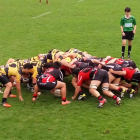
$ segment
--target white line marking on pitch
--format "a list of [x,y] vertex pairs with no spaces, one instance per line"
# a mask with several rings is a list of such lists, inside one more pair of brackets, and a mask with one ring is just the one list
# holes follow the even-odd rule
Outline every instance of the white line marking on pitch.
[[41,17],[50,13],[51,12],[47,12],[47,13],[42,14],[35,17],[32,18],[36,18]]
[[85,0],[80,0],[76,2],[81,2]]

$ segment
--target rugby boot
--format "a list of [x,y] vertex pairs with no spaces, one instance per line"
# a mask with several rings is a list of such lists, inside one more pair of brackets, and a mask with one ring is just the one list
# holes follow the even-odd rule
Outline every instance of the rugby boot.
[[124,59],[124,56],[121,56],[121,59]]
[[103,100],[99,100],[99,104],[98,108],[102,108],[105,102],[107,102],[105,98],[101,99]]
[[132,98],[134,96],[135,90],[134,89],[130,89],[130,87],[127,91],[129,94],[129,98]]
[[124,94],[126,91],[123,87],[122,90],[120,93],[121,93],[120,98],[124,98]]
[[128,55],[128,58],[131,59],[131,57],[132,56]]
[[84,92],[83,94],[79,95],[78,100],[85,100],[86,96]]
[[5,107],[11,107],[11,105],[6,102],[5,102],[1,104]]
[[9,96],[10,98],[14,98],[18,96],[17,95],[11,94]]
[[117,97],[115,103],[117,104],[115,105],[120,105],[121,103],[121,98]]

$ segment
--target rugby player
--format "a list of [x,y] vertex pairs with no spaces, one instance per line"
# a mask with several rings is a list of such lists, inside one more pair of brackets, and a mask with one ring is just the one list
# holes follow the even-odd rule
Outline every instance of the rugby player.
[[[135,69],[134,69],[131,67],[127,68],[129,67],[124,67],[124,69],[123,67],[121,71],[116,71],[112,69],[109,70],[110,72],[115,74],[123,76],[123,78],[127,81],[131,82],[135,82],[139,83],[139,87],[140,85],[140,71],[138,71]],[[134,91],[130,91],[130,98],[133,97]]]
[[37,94],[39,91],[39,89],[44,89],[54,91],[55,89],[59,89],[61,90],[60,93],[61,91],[62,100],[61,104],[63,105],[70,104],[70,100],[69,102],[66,98],[66,85],[63,81],[62,83],[63,79],[63,75],[61,71],[60,72],[61,68],[61,63],[60,63],[56,61],[55,63],[54,61],[53,67],[49,68],[40,76],[39,77],[37,81],[37,84],[35,85],[34,92],[32,100],[35,101],[36,101],[37,95]]
[[81,89],[81,86],[83,82],[88,85],[89,85],[89,92],[99,100],[99,104],[98,108],[103,107],[103,106],[106,101],[106,99],[102,97],[98,91],[97,90],[98,86],[101,85],[102,85],[102,90],[104,94],[114,99],[117,105],[120,105],[121,103],[121,99],[114,94],[110,91],[109,90],[109,78],[107,72],[104,70],[96,68],[91,68],[93,67],[89,66],[85,68],[80,71],[81,72],[76,71],[76,70],[75,68],[76,73],[73,70],[73,75],[74,73],[76,77],[76,75],[78,72],[78,76],[77,81],[77,87],[76,85],[74,96],[73,95],[72,99],[76,99],[76,98],[78,94]]
[[22,67],[21,67],[19,62],[15,62],[8,64],[4,67],[0,69],[0,74],[1,74],[0,78],[0,82],[4,85],[6,86],[6,88],[4,92],[2,101],[2,105],[6,107],[10,107],[12,106],[7,103],[7,98],[9,94],[10,93],[11,93],[12,84],[11,83],[9,80],[10,77],[13,76],[15,77],[16,87],[17,91],[19,95],[19,100],[22,101],[23,101],[22,95],[21,92],[20,81],[22,73],[28,73],[29,71],[29,69],[33,68],[31,67],[24,67],[24,70],[22,70]]

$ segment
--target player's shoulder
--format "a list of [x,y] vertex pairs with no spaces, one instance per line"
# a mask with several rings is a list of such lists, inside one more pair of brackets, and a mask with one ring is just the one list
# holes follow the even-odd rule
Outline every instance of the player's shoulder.
[[132,15],[131,14],[131,18],[135,19],[136,18]]
[[18,67],[16,66],[20,63],[16,61],[17,62],[14,62],[7,64],[7,66],[12,67]]
[[122,20],[125,19],[125,15],[121,17]]

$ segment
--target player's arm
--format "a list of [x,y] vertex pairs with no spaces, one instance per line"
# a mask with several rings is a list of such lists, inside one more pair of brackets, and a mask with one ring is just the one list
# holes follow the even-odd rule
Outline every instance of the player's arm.
[[135,17],[133,21],[134,27],[133,33],[137,32],[136,31],[136,26],[137,28],[136,24],[136,20]]
[[69,64],[66,60],[63,59],[59,62],[61,62],[61,64],[65,66],[70,68],[74,68],[76,66],[74,65]]
[[98,60],[94,59],[90,60],[94,63],[100,64],[103,65],[105,64],[101,62]]
[[73,101],[77,96],[80,90],[81,90],[81,86],[76,86],[75,88],[75,92],[73,98],[72,96]]
[[83,79],[82,74],[81,76],[79,73],[78,78],[74,78],[73,81],[73,82],[77,82],[77,86],[76,84],[74,84],[75,88],[75,92],[73,98],[72,96],[73,101],[77,96],[80,90],[81,90],[81,86],[83,82]]
[[126,75],[126,71],[114,71],[113,69],[109,69],[110,72],[118,75],[125,76]]
[[18,73],[16,76],[16,88],[19,96],[19,100],[22,101],[23,101],[22,95],[21,92],[20,79],[21,75]]
[[111,60],[106,63],[107,64],[113,63],[118,59],[116,58],[115,58]]
[[37,80],[36,78],[38,73],[37,70],[38,69],[36,69],[33,74],[32,77],[32,83],[34,87],[35,87]]
[[121,32],[123,32],[123,26],[121,26]]
[[134,28],[133,33],[137,32],[136,31],[136,27],[138,26],[134,25]]
[[64,58],[69,57],[73,59],[76,57],[76,54],[72,53],[67,53],[69,54],[64,54],[63,56]]

